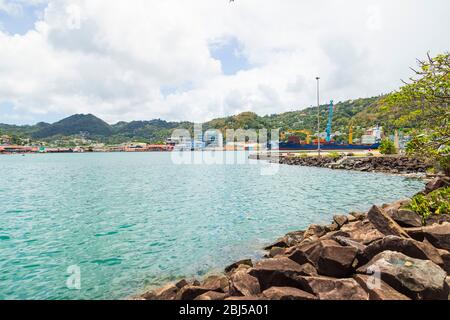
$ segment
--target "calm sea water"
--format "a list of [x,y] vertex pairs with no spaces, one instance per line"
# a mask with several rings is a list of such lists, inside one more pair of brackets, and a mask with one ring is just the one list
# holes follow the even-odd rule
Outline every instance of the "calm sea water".
[[[120,299],[139,292],[149,287],[182,277],[199,277],[218,270],[237,259],[262,256],[261,248],[287,232],[304,228],[311,223],[328,223],[333,214],[368,209],[373,203],[381,203],[412,195],[423,187],[422,181],[394,176],[291,166],[281,166],[278,173],[272,176],[262,176],[259,165],[174,165],[168,153],[119,154],[79,154],[8,156],[0,156],[0,299]],[[69,266],[79,266],[81,273],[81,290],[71,290],[66,287]]]

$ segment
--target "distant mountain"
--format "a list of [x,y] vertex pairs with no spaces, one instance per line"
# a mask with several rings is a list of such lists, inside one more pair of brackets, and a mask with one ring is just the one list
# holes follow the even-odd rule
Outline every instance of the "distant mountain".
[[107,123],[91,114],[85,115],[80,114],[76,114],[53,124],[44,126],[40,125],[40,129],[32,134],[33,138],[41,139],[59,135],[62,136],[66,136],[77,135],[83,133],[94,136],[109,136],[112,132],[111,126]]
[[[78,114],[71,116],[53,124],[39,123],[33,126],[17,126],[0,124],[0,134],[9,134],[19,137],[50,141],[58,137],[69,137],[82,135],[96,141],[113,144],[131,141],[137,141],[153,143],[165,141],[172,133],[174,129],[181,128],[193,131],[193,122],[169,122],[159,119],[147,121],[118,122],[112,126],[91,114],[85,115]],[[317,106],[306,109],[278,114],[260,116],[252,112],[246,112],[233,116],[214,119],[203,124],[203,129],[220,129],[223,133],[227,129],[258,129],[262,128],[288,130],[301,130],[305,129],[315,133],[317,129]],[[391,127],[393,117],[398,119],[399,115],[392,115],[382,111],[382,97],[373,97],[346,101],[336,103],[333,119],[332,132],[340,131],[341,135],[338,139],[346,141],[350,123],[352,123],[355,138],[362,134],[365,128],[378,124]],[[322,105],[320,114],[321,122],[321,130],[325,130],[327,124],[329,105]],[[410,127],[416,125],[411,122]]]

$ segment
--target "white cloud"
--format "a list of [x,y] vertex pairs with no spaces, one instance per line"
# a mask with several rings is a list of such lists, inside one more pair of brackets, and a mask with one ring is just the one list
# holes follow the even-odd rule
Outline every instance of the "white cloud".
[[[111,122],[122,120],[161,118],[172,120],[192,120],[199,121],[247,110],[263,114],[280,112],[308,106],[314,103],[315,82],[314,77],[319,74],[322,78],[324,102],[330,99],[339,100],[380,94],[395,89],[408,74],[408,67],[429,50],[434,54],[450,48],[450,27],[446,14],[450,8],[450,3],[444,0],[426,1],[422,0],[370,1],[345,0],[312,2],[293,0],[274,1],[268,0],[237,0],[231,4],[227,0],[165,1],[134,0],[128,1],[86,0],[50,0],[43,18],[36,23],[36,28],[21,36],[13,36],[0,31],[0,101],[12,101],[18,113],[93,113]],[[211,57],[209,45],[230,37],[236,38],[242,46],[241,51],[254,68],[231,75],[222,75],[220,62]],[[22,1],[8,2],[0,0],[0,11],[12,4],[23,5]],[[180,89],[164,96],[160,91],[167,87]]]

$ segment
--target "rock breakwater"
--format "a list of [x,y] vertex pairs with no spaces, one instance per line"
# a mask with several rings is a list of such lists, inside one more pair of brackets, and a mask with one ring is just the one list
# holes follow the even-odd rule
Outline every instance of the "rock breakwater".
[[[191,281],[183,280],[140,295],[137,299],[155,300],[433,300],[448,300],[450,291],[450,226],[448,214],[440,215],[442,219],[432,217],[425,222],[414,212],[407,209],[411,199],[405,199],[381,206],[374,206],[367,212],[354,212],[347,215],[336,215],[330,225],[311,225],[308,229],[290,233],[265,248],[267,252],[265,258],[259,261],[241,260],[228,266],[223,274],[211,276],[201,281],[195,280]],[[449,182],[448,178],[437,178],[428,184],[424,192],[428,193],[435,189],[448,186]]]

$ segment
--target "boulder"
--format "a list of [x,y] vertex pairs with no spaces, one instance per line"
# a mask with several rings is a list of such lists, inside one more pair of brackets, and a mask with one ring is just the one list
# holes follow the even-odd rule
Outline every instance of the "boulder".
[[179,280],[175,285],[176,287],[180,289],[190,284],[188,282],[186,279],[181,279],[183,280]]
[[356,219],[361,221],[367,218],[367,214],[362,212],[351,212],[350,215],[356,218]]
[[402,253],[407,256],[413,258],[425,260],[430,260],[436,264],[443,267],[444,263],[437,249],[428,243],[426,242],[420,242],[413,239],[409,239],[395,236],[388,236],[367,246],[358,257],[358,261],[363,264],[369,262],[373,257],[382,252],[388,250]]
[[348,223],[348,217],[344,215],[335,215],[333,219],[334,221],[338,226],[340,228],[347,223]]
[[299,289],[290,287],[273,287],[262,292],[264,297],[270,300],[318,300],[315,296],[309,293]]
[[295,248],[293,252],[288,255],[288,258],[297,263],[300,265],[301,265],[308,264],[306,263],[312,264],[307,255],[303,250],[296,248]]
[[229,290],[229,281],[227,277],[223,275],[214,275],[209,277],[205,280],[201,286],[204,288],[209,289],[209,291],[214,291],[218,292],[227,293]]
[[199,296],[205,293],[211,291],[207,288],[206,288],[198,286],[193,286],[189,285],[184,287],[178,292],[176,300],[193,300]]
[[390,204],[384,204],[382,207],[383,210],[390,216],[392,216],[392,214],[400,209],[400,208],[408,206],[410,203],[411,205],[411,199],[401,199],[403,200],[399,200]]
[[353,279],[337,279],[325,277],[301,277],[301,283],[303,290],[307,291],[315,295],[321,300],[368,300],[369,296],[367,292]]
[[440,214],[438,215],[433,215],[429,216],[426,220],[426,225],[429,226],[436,224],[450,223],[450,214]]
[[381,232],[376,229],[367,219],[363,221],[358,221],[353,223],[349,223],[343,226],[340,231],[346,233],[348,237],[355,241],[359,242],[366,245],[372,242],[383,238],[385,236]]
[[368,213],[368,218],[371,223],[375,226],[375,228],[385,235],[393,235],[402,237],[409,238],[409,235],[391,218],[380,208],[374,205]]
[[175,300],[180,289],[174,284],[169,284],[165,286],[156,290],[148,292],[142,295],[142,298],[146,300]]
[[352,264],[355,259],[358,250],[356,248],[348,246],[342,246],[338,244],[336,245],[324,242],[323,241],[320,249],[319,249],[317,262],[316,266],[318,273],[322,275],[340,278],[349,276],[353,270]]
[[434,179],[427,184],[424,191],[425,194],[428,194],[438,189],[450,186],[450,177],[438,177]]
[[447,300],[450,300],[450,277],[446,277],[446,280],[445,281],[448,294]]
[[365,245],[350,239],[350,238],[342,236],[333,236],[332,239],[338,243],[343,246],[347,246],[355,248],[357,251],[357,253],[361,253],[366,247]]
[[326,227],[321,225],[311,225],[305,232],[303,236],[304,239],[306,239],[310,237],[315,236],[319,238],[326,234],[327,232]]
[[441,266],[447,274],[450,274],[450,252],[446,250],[441,249],[437,249],[440,255],[442,260],[443,260],[443,266]]
[[431,244],[437,248],[446,250],[450,252],[450,223],[444,223],[442,224],[436,224],[418,229],[410,229],[410,232],[414,235],[410,235],[414,238],[423,239],[427,239]]
[[332,224],[326,226],[327,233],[328,232],[334,232],[338,230],[339,230],[340,227],[339,226],[336,222],[335,222],[331,223]]
[[247,270],[239,270],[231,275],[231,285],[233,294],[236,294],[244,296],[251,296],[259,294],[261,292],[259,283],[258,279],[250,275]]
[[264,300],[261,297],[255,296],[233,296],[225,299],[225,301],[255,301]]
[[353,277],[356,281],[369,295],[369,300],[412,300],[404,295],[398,292],[383,281],[379,279],[375,279],[374,280],[372,276],[359,274]]
[[195,300],[206,301],[221,301],[226,299],[229,295],[226,293],[222,293],[213,291],[209,291],[195,298]]
[[402,227],[419,227],[423,226],[422,219],[417,213],[413,211],[408,209],[404,209],[400,208],[399,210],[393,212],[391,216],[392,219],[396,222]]
[[264,259],[255,264],[253,268],[249,269],[248,273],[252,276],[258,279],[262,291],[274,286],[286,287],[284,286],[295,287],[298,285],[296,278],[298,276],[315,274],[317,272],[312,265],[308,264],[300,265],[285,256],[280,258]]
[[429,299],[433,300],[446,298],[445,286],[444,285],[446,274],[440,267],[431,261],[427,260],[414,259],[398,252],[389,251],[385,251],[375,256],[369,263],[359,268],[357,272],[361,274],[370,274],[379,275],[382,281],[386,282],[390,286],[396,290],[412,299]]
[[272,258],[280,255],[284,255],[286,248],[276,247],[272,247],[269,252],[268,256]]
[[305,231],[296,231],[287,234],[283,237],[279,239],[274,243],[264,248],[265,250],[269,250],[273,248],[274,247],[278,247],[285,248],[297,245],[299,243],[305,238],[304,235]]
[[225,268],[225,272],[227,273],[231,272],[235,269],[236,269],[241,265],[246,265],[252,267],[253,265],[252,260],[250,259],[244,259],[246,260],[241,260],[230,265]]

